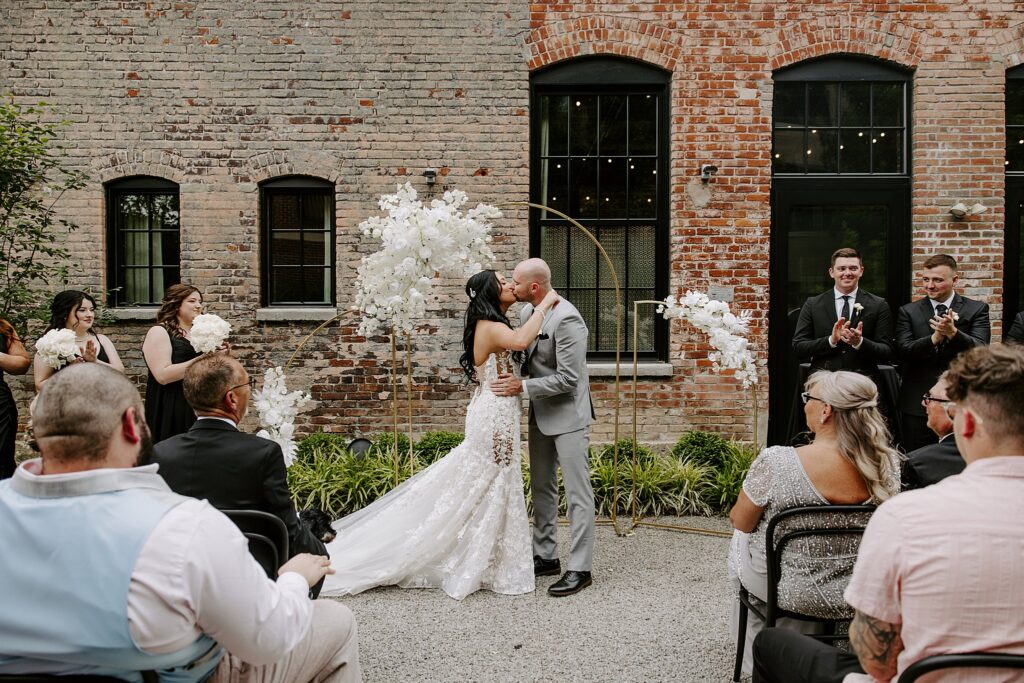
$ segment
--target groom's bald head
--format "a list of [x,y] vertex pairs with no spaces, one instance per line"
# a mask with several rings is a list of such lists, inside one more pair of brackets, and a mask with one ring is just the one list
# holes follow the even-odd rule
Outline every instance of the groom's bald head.
[[544,260],[539,258],[530,258],[518,264],[513,273],[513,281],[515,285],[515,295],[518,300],[537,304],[551,289],[551,273],[550,268]]

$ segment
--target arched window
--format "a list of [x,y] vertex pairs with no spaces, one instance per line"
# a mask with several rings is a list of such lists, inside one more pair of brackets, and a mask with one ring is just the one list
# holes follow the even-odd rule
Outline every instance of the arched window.
[[329,181],[307,176],[290,176],[269,180],[260,185],[262,240],[262,289],[264,306],[335,305],[335,215],[334,184]]
[[1004,242],[1005,246],[1003,312],[1003,332],[1008,331],[1017,312],[1024,308],[1024,277],[1020,274],[1024,267],[1024,250],[1020,247],[1024,241],[1024,65],[1008,70],[1006,76],[1006,155],[1005,162],[1006,200]]
[[[624,319],[623,338],[625,348],[632,349],[632,301],[665,297],[668,286],[668,151],[669,73],[635,61],[611,57],[589,57],[561,63],[538,72],[531,77],[531,196],[535,202],[563,212],[592,230],[612,259],[623,290]],[[544,258],[552,268],[552,285],[578,308],[590,329],[589,350],[591,357],[607,356],[615,351],[614,283],[602,258],[588,238],[559,217],[547,211],[531,211],[531,254]],[[641,358],[664,358],[667,351],[667,325],[646,309],[641,320],[638,348]]]
[[860,250],[866,270],[860,287],[886,299],[894,309],[909,299],[911,277],[909,244],[910,232],[910,120],[911,71],[880,60],[850,55],[836,55],[804,62],[774,72],[772,123],[772,206],[769,370],[774,380],[771,384],[770,438],[774,444],[784,441],[800,373],[792,357],[792,339],[797,316],[804,301],[835,285],[827,274],[831,252],[846,245]]
[[108,242],[108,285],[112,292],[111,299],[116,306],[158,305],[167,287],[180,282],[180,248],[179,189],[176,183],[162,178],[147,176],[133,176],[110,182],[106,185],[106,207]]

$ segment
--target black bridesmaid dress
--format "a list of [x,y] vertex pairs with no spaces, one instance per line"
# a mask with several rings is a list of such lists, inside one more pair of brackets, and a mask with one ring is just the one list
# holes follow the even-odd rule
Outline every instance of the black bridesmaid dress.
[[[18,416],[17,407],[11,390],[4,380],[4,373],[0,370],[0,480],[12,477],[15,470],[15,443],[18,425]],[[4,353],[8,348],[7,339],[0,334],[0,344]]]
[[[148,375],[145,408],[146,420],[151,431],[153,444],[189,430],[196,419],[195,413],[185,400],[182,381],[177,381],[166,384],[160,384],[150,371]],[[172,348],[171,363],[177,364],[186,362],[200,355],[185,338],[170,335]]]

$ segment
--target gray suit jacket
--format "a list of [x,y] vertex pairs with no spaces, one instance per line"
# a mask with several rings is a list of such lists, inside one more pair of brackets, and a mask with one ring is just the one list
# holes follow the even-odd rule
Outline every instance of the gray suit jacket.
[[[593,421],[594,413],[590,395],[586,356],[589,332],[579,312],[569,301],[563,299],[549,312],[538,337],[528,348],[522,374],[530,376],[523,382],[530,401],[530,420],[536,423],[542,433],[549,436],[573,432],[583,429]],[[533,312],[533,305],[526,305],[521,314],[521,322],[525,322]]]

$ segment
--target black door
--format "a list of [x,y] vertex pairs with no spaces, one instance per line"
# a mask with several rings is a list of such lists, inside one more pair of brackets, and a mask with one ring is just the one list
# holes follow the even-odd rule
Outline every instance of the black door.
[[1020,248],[1024,240],[1024,176],[1006,176],[1006,201],[1004,242],[1005,246],[1003,310],[1003,336],[1008,332],[1017,313],[1024,308],[1024,278],[1021,273],[1024,268],[1024,251]]

